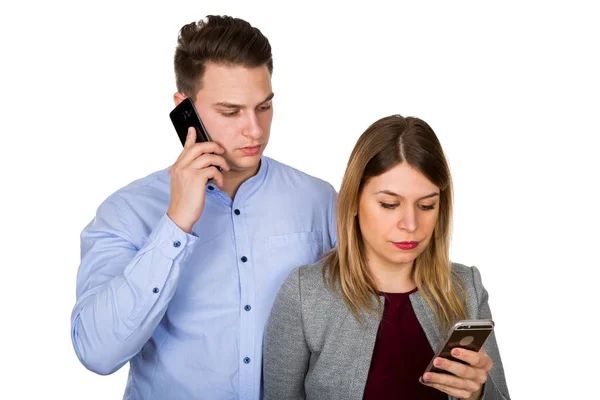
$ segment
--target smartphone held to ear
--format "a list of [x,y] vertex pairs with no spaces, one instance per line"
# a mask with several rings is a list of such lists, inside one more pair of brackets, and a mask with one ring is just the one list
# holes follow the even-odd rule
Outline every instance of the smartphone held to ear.
[[191,99],[186,97],[182,102],[173,109],[170,114],[170,118],[174,126],[182,145],[185,145],[185,143],[189,127],[194,127],[196,131],[196,141],[197,143],[210,141],[210,138],[201,120]]
[[[211,140],[206,129],[199,116],[193,102],[190,98],[186,98],[171,111],[169,115],[179,138],[184,147],[186,140],[189,127],[194,127],[196,132],[196,143],[206,142],[210,142]],[[218,171],[222,171],[221,167],[217,167]]]
[[432,359],[425,372],[444,373],[448,374],[450,372],[436,368],[433,364],[435,358],[440,357],[466,364],[464,361],[454,358],[451,354],[452,349],[457,347],[477,352],[479,351],[494,328],[494,322],[488,319],[486,320],[466,320],[458,321],[450,330],[442,347]]

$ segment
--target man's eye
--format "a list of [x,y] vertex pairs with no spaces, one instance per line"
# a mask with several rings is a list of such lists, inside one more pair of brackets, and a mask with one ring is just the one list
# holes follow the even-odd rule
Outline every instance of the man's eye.
[[226,113],[222,113],[223,116],[227,117],[231,117],[239,113],[238,112],[237,110],[235,111]]

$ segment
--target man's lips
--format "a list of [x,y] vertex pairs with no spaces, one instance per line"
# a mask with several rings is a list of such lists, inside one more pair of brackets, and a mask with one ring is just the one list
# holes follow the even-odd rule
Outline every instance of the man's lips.
[[255,146],[250,146],[244,147],[240,149],[245,155],[254,155],[258,153],[261,147],[261,145],[257,145]]

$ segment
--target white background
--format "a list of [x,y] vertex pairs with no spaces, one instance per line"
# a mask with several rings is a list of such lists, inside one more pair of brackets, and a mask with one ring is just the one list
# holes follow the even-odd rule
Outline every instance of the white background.
[[376,119],[395,113],[418,116],[430,123],[444,145],[454,177],[456,206],[452,260],[479,267],[488,291],[509,388],[514,399],[558,399],[597,396],[598,246],[600,218],[597,193],[600,80],[598,12],[584,2],[449,2],[391,2],[388,6],[375,1],[356,7],[303,2],[267,5],[262,2],[126,2],[5,2],[0,9],[1,240],[1,399],[121,399],[128,367],[106,378],[86,370],[77,360],[70,339],[70,314],[75,301],[75,281],[79,260],[79,235],[103,199],[126,183],[172,164],[181,147],[168,117],[175,89],[172,59],[179,27],[210,14],[229,14],[247,19],[269,38],[273,48],[275,108],[271,142],[265,154],[339,186],[350,151],[359,135]]

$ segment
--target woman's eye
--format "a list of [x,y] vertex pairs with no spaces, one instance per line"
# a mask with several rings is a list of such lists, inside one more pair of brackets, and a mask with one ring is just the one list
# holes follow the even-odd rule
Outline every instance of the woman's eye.
[[398,205],[397,203],[393,204],[386,203],[382,202],[380,202],[381,207],[385,208],[386,209],[395,209]]

